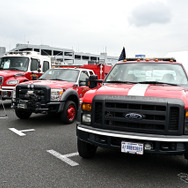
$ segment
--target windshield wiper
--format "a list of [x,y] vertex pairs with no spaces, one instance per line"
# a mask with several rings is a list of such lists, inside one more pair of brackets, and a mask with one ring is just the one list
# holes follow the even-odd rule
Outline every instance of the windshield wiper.
[[52,80],[63,81],[67,81],[65,80],[64,80],[56,78],[57,79],[49,79]]
[[17,68],[10,68],[7,70],[16,70],[21,71]]
[[126,81],[107,81],[103,83],[129,83],[134,84],[138,82]]
[[141,81],[143,82],[138,82],[136,83],[143,84],[155,84],[158,85],[156,84],[163,85],[170,85],[177,86],[177,84],[171,83],[162,82],[154,81]]

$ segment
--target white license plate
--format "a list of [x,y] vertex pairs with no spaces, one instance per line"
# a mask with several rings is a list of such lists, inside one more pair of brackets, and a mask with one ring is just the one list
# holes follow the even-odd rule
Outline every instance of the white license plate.
[[135,154],[143,155],[143,144],[137,143],[128,142],[122,141],[121,144],[121,152]]
[[17,108],[26,109],[27,107],[27,105],[25,104],[19,104],[18,103]]

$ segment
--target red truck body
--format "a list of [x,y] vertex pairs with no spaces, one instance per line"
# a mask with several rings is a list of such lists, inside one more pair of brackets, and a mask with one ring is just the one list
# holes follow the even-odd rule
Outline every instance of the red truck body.
[[[100,66],[95,65],[89,66],[91,65],[85,65],[80,68],[73,66],[60,66],[63,68],[54,68],[50,69],[43,74],[38,80],[33,80],[22,83],[16,86],[12,101],[12,106],[15,110],[16,115],[21,119],[25,119],[29,118],[32,113],[43,113],[47,114],[58,113],[63,123],[73,123],[76,118],[78,109],[85,93],[91,89],[87,85],[87,80],[91,75],[95,75],[94,71],[100,75],[104,75]],[[93,67],[95,70],[88,69]]]
[[80,114],[80,120],[77,124],[78,150],[79,154],[84,158],[89,158],[95,155],[97,147],[104,147],[112,149],[116,149],[124,153],[139,154],[151,153],[168,154],[184,154],[185,158],[188,159],[188,77],[181,63],[163,60],[151,60],[145,59],[143,60],[136,60],[120,62],[115,65],[105,79],[101,87],[88,91],[84,96]]

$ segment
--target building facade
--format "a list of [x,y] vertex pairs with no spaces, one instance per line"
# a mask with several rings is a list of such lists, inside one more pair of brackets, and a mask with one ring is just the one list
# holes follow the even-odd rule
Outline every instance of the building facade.
[[87,53],[79,52],[75,52],[75,51],[71,49],[61,48],[57,48],[51,47],[47,45],[41,45],[23,44],[17,44],[15,48],[10,51],[35,51],[40,53],[41,55],[50,56],[52,57],[52,61],[53,61],[58,64],[89,64],[87,63],[94,64],[100,64],[100,63],[112,65],[116,63],[118,61],[118,57],[108,56],[107,53],[102,53],[99,55]]

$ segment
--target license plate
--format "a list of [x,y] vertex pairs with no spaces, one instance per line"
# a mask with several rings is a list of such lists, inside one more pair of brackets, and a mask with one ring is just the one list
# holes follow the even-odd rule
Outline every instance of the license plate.
[[137,143],[128,142],[122,141],[121,144],[121,152],[135,154],[143,155],[143,144]]
[[25,104],[19,104],[18,103],[17,108],[26,109],[27,107],[27,105]]

